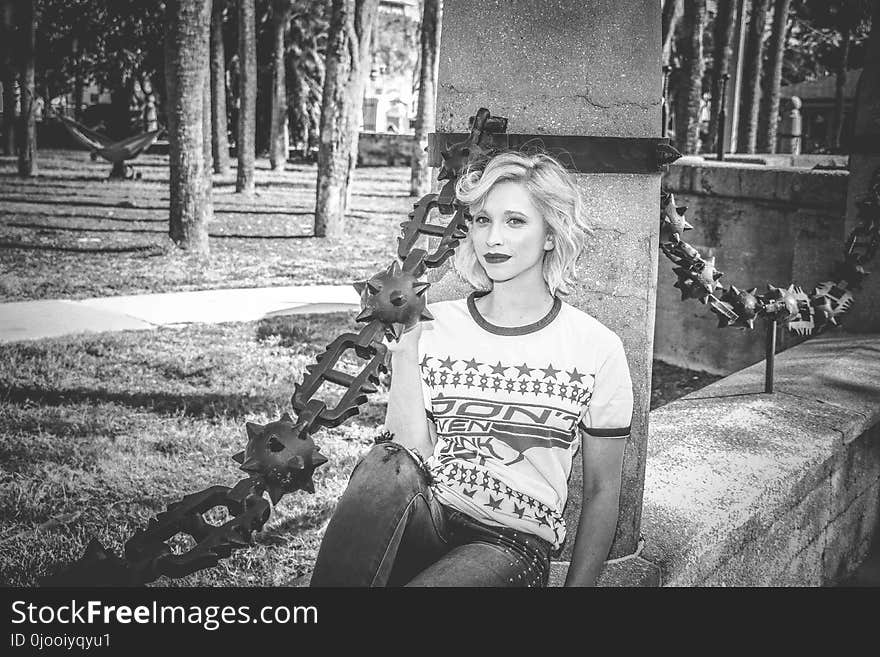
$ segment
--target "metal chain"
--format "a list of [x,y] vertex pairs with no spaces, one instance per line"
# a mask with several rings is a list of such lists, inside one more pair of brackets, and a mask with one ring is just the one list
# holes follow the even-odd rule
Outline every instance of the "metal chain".
[[681,238],[683,232],[692,228],[685,218],[686,207],[676,207],[673,193],[661,193],[660,231],[660,249],[676,266],[673,270],[679,279],[674,286],[681,290],[682,300],[694,298],[707,305],[718,318],[718,328],[731,326],[753,329],[755,319],[763,318],[785,326],[791,331],[803,335],[813,335],[839,323],[839,319],[853,304],[852,290],[859,288],[868,273],[863,267],[875,257],[880,246],[880,168],[873,173],[867,196],[858,203],[858,223],[846,240],[843,252],[843,260],[835,265],[832,280],[820,282],[809,295],[801,288],[792,284],[785,289],[769,285],[767,293],[759,294],[756,288],[741,290],[732,285],[725,289],[718,281],[724,274],[715,268],[715,257],[705,260],[696,249]]

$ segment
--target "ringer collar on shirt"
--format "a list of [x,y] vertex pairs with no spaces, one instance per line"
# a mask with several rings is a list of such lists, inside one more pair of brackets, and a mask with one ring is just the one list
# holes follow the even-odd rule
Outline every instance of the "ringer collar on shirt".
[[488,291],[475,291],[468,296],[467,300],[467,304],[470,314],[474,320],[480,327],[489,332],[497,335],[510,336],[516,336],[523,335],[535,332],[545,327],[551,323],[559,313],[562,307],[562,303],[559,297],[554,297],[554,301],[553,305],[547,314],[539,320],[533,323],[526,325],[514,327],[504,327],[495,325],[487,321],[480,313],[475,304],[475,299],[487,295]]

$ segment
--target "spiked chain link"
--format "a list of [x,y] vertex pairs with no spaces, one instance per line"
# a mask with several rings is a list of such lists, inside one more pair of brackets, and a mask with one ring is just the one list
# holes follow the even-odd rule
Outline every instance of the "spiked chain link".
[[873,174],[867,196],[858,202],[858,222],[846,241],[842,260],[835,265],[831,279],[819,283],[810,294],[794,284],[782,289],[769,284],[767,293],[757,294],[757,287],[742,291],[732,284],[727,290],[718,281],[724,274],[715,268],[715,258],[704,259],[697,249],[681,239],[682,232],[692,228],[685,218],[686,207],[676,207],[672,193],[661,193],[660,230],[660,249],[677,266],[673,269],[678,279],[674,287],[681,289],[681,299],[694,298],[707,305],[718,318],[718,327],[754,328],[755,319],[763,318],[785,326],[792,332],[802,335],[813,335],[839,323],[839,317],[853,305],[853,290],[859,289],[868,272],[863,268],[876,254],[880,245],[880,168]]

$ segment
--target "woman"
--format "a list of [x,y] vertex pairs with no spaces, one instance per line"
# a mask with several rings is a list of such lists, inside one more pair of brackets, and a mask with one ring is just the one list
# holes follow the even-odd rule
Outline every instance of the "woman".
[[392,354],[392,379],[383,437],[357,465],[326,531],[311,582],[312,586],[547,586],[550,554],[561,548],[566,534],[562,513],[567,497],[567,481],[580,438],[584,472],[583,504],[566,585],[594,585],[610,547],[617,519],[623,453],[632,413],[632,387],[621,339],[591,316],[561,301],[587,233],[581,198],[572,176],[552,157],[508,152],[493,157],[482,171],[469,172],[458,180],[457,195],[471,210],[470,230],[455,255],[455,269],[478,290],[465,299],[430,304],[433,321],[421,323],[388,346]]

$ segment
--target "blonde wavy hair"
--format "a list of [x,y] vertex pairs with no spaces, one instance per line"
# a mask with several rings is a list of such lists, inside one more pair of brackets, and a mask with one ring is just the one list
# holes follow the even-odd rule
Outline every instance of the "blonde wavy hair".
[[[525,187],[535,207],[539,210],[554,241],[554,248],[545,252],[542,273],[551,295],[569,294],[574,266],[586,243],[586,237],[593,232],[585,220],[583,199],[572,175],[553,157],[543,153],[531,154],[509,151],[493,156],[482,170],[468,170],[458,180],[456,190],[457,199],[469,206],[472,215],[482,207],[489,192],[496,184],[504,182],[517,182]],[[493,283],[476,257],[472,241],[469,235],[457,248],[453,264],[460,276],[472,286],[481,290],[492,290]]]

